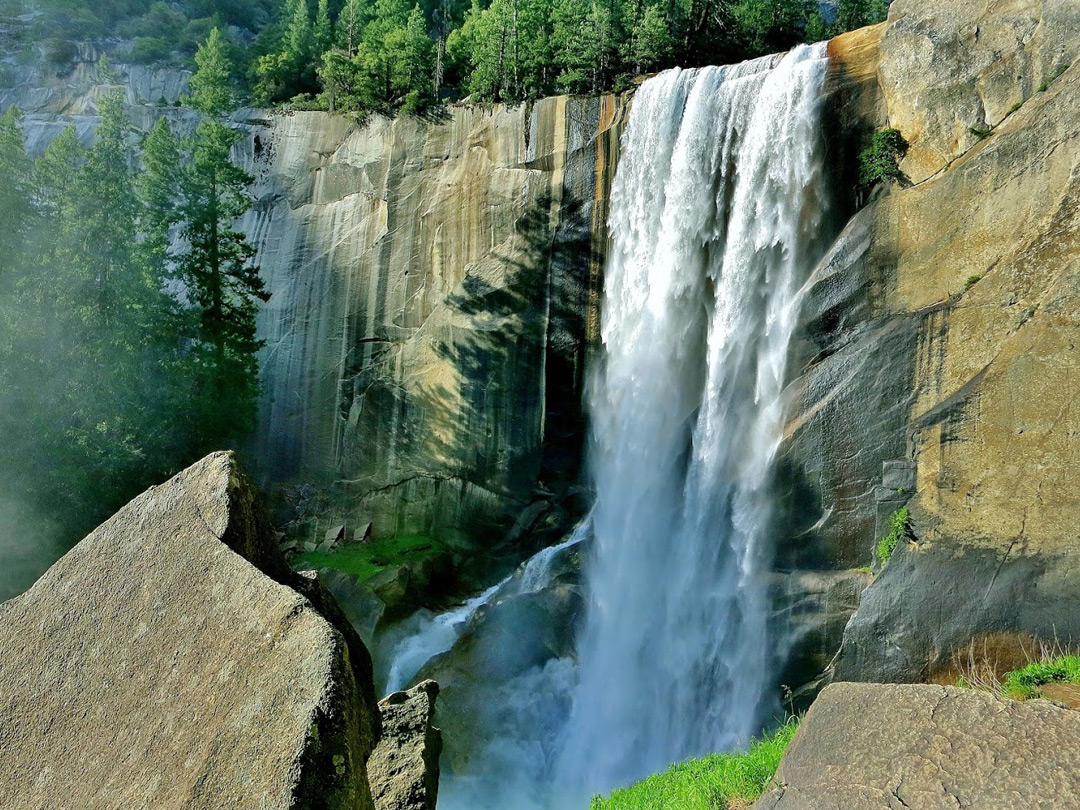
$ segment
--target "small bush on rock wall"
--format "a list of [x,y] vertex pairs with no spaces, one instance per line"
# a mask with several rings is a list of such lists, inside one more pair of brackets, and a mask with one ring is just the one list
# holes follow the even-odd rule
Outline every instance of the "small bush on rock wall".
[[875,556],[883,568],[887,564],[904,534],[906,530],[909,517],[909,510],[905,507],[894,512],[890,518],[890,530],[888,534],[880,539],[875,548]]
[[870,145],[859,154],[860,169],[860,182],[865,190],[880,184],[886,185],[904,180],[905,176],[899,167],[899,161],[907,154],[908,144],[898,129],[881,129],[873,135]]

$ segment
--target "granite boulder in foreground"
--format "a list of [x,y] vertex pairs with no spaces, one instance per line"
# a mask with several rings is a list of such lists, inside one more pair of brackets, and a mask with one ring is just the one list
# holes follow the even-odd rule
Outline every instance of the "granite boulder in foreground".
[[983,810],[1020,810],[1076,807],[1080,801],[1080,768],[1076,767],[1080,744],[1080,713],[1043,700],[1017,701],[1001,699],[987,692],[943,686],[840,683],[827,686],[815,701],[780,763],[772,789],[754,804],[755,810],[955,810],[962,807]]
[[436,810],[442,746],[441,730],[433,725],[433,717],[439,686],[434,680],[426,680],[406,691],[394,692],[379,702],[383,726],[383,734],[368,763],[368,774],[376,810]]
[[6,809],[95,810],[107,808],[278,810],[371,810],[372,804],[365,763],[378,736],[380,723],[374,700],[370,655],[320,586],[291,572],[280,556],[267,522],[230,454],[216,453],[135,499],[63,557],[26,593],[0,606],[0,803]]

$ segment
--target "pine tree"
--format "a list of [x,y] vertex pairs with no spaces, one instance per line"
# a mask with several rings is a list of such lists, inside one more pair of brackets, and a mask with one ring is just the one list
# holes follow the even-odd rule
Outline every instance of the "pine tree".
[[285,17],[287,21],[287,27],[283,42],[284,52],[294,70],[300,73],[311,59],[313,40],[313,33],[307,0],[287,0],[285,8]]
[[128,140],[131,128],[120,91],[105,96],[99,104],[100,122],[95,133],[95,142],[88,152],[77,198],[79,207],[76,224],[81,255],[78,270],[83,277],[88,293],[97,304],[99,318],[109,326],[121,318],[123,309],[144,306],[145,280],[133,272],[133,250],[136,240],[137,201],[129,160],[131,155]]
[[[808,20],[817,9],[817,0],[737,0],[732,10],[733,17],[741,32],[747,52],[745,56],[755,56],[786,49],[801,40]],[[866,0],[851,0],[860,4]]]
[[180,147],[166,119],[162,118],[143,141],[142,158],[143,170],[138,179],[138,189],[141,205],[139,227],[142,237],[140,248],[144,270],[148,276],[164,279],[169,275],[169,261],[170,231],[179,219],[178,203],[180,170]]
[[355,55],[361,39],[364,28],[369,20],[368,6],[366,0],[348,0],[338,17],[337,26],[338,45],[350,59]]
[[425,17],[418,4],[409,14],[405,27],[399,30],[395,45],[398,51],[396,61],[397,66],[396,97],[401,99],[402,108],[406,112],[417,112],[430,104],[434,98],[434,66],[435,56],[434,45],[428,34]]
[[23,118],[19,109],[13,105],[0,117],[0,286],[23,267],[26,256],[28,234],[32,213],[30,202],[31,197],[32,165],[24,146]]
[[189,83],[190,96],[187,100],[188,105],[207,116],[219,117],[235,109],[235,97],[230,83],[231,65],[228,55],[228,46],[220,30],[216,28],[211,31],[206,42],[198,50],[195,57],[197,68]]
[[33,167],[36,208],[44,220],[42,231],[47,235],[37,247],[43,268],[49,268],[65,253],[73,249],[70,240],[74,225],[74,212],[77,200],[75,192],[79,170],[85,159],[85,152],[74,126],[69,126],[52,140]]
[[312,50],[308,57],[319,58],[334,45],[334,29],[329,12],[328,0],[318,0],[317,10],[312,35],[313,41]]
[[191,148],[191,165],[186,174],[180,212],[186,252],[178,258],[178,270],[198,311],[197,340],[193,355],[202,380],[197,425],[200,443],[206,448],[228,443],[254,426],[257,387],[257,351],[262,344],[256,337],[257,301],[269,298],[257,268],[250,263],[255,251],[243,232],[236,228],[236,222],[252,205],[247,190],[253,179],[230,159],[231,149],[240,136],[224,123],[220,100],[227,95],[227,72],[215,67],[228,60],[220,48],[221,38],[213,33],[200,50],[198,81],[193,76],[191,105],[207,115],[199,125]]
[[673,45],[668,22],[661,6],[658,4],[647,7],[634,26],[631,36],[630,60],[638,74],[654,71],[669,62],[672,54]]

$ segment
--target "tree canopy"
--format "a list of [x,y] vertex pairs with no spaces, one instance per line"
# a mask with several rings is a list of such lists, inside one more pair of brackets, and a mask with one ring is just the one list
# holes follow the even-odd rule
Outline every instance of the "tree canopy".
[[[230,70],[231,84],[221,85],[260,105],[288,104],[294,107],[349,112],[418,112],[440,100],[470,97],[475,100],[516,102],[555,93],[594,93],[627,87],[635,76],[677,65],[688,67],[736,62],[883,20],[890,0],[840,0],[824,5],[815,0],[171,0],[37,0],[42,12],[37,22],[39,38],[48,30],[50,58],[60,62],[74,58],[71,39],[114,34],[132,40],[125,60],[192,63],[197,48],[215,29]],[[0,0],[0,17],[26,5],[31,0]]]
[[256,302],[267,299],[249,244],[236,222],[252,204],[247,189],[252,179],[228,157],[238,136],[225,119],[233,104],[226,40],[215,30],[200,50],[189,103],[204,115],[193,137],[177,138],[162,118],[135,148],[136,137],[118,88],[98,99],[99,123],[92,146],[83,146],[73,126],[57,136],[35,162],[25,152],[21,113],[12,106],[0,118],[0,488],[32,510],[53,515],[65,540],[73,541],[139,491],[214,449],[239,446],[254,425],[258,382],[255,327]]

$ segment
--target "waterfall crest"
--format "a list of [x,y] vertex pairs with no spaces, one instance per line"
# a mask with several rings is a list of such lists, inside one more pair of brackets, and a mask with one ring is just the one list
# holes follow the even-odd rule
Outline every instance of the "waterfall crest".
[[728,67],[667,71],[644,83],[635,96],[613,189],[609,225],[614,245],[606,267],[602,328],[605,356],[589,395],[592,469],[598,495],[593,514],[595,542],[585,570],[592,603],[580,648],[578,679],[557,772],[557,783],[600,791],[642,776],[683,757],[737,746],[760,729],[770,665],[766,576],[770,561],[770,475],[782,432],[786,361],[806,278],[820,252],[826,207],[820,110],[827,60],[824,44]]

